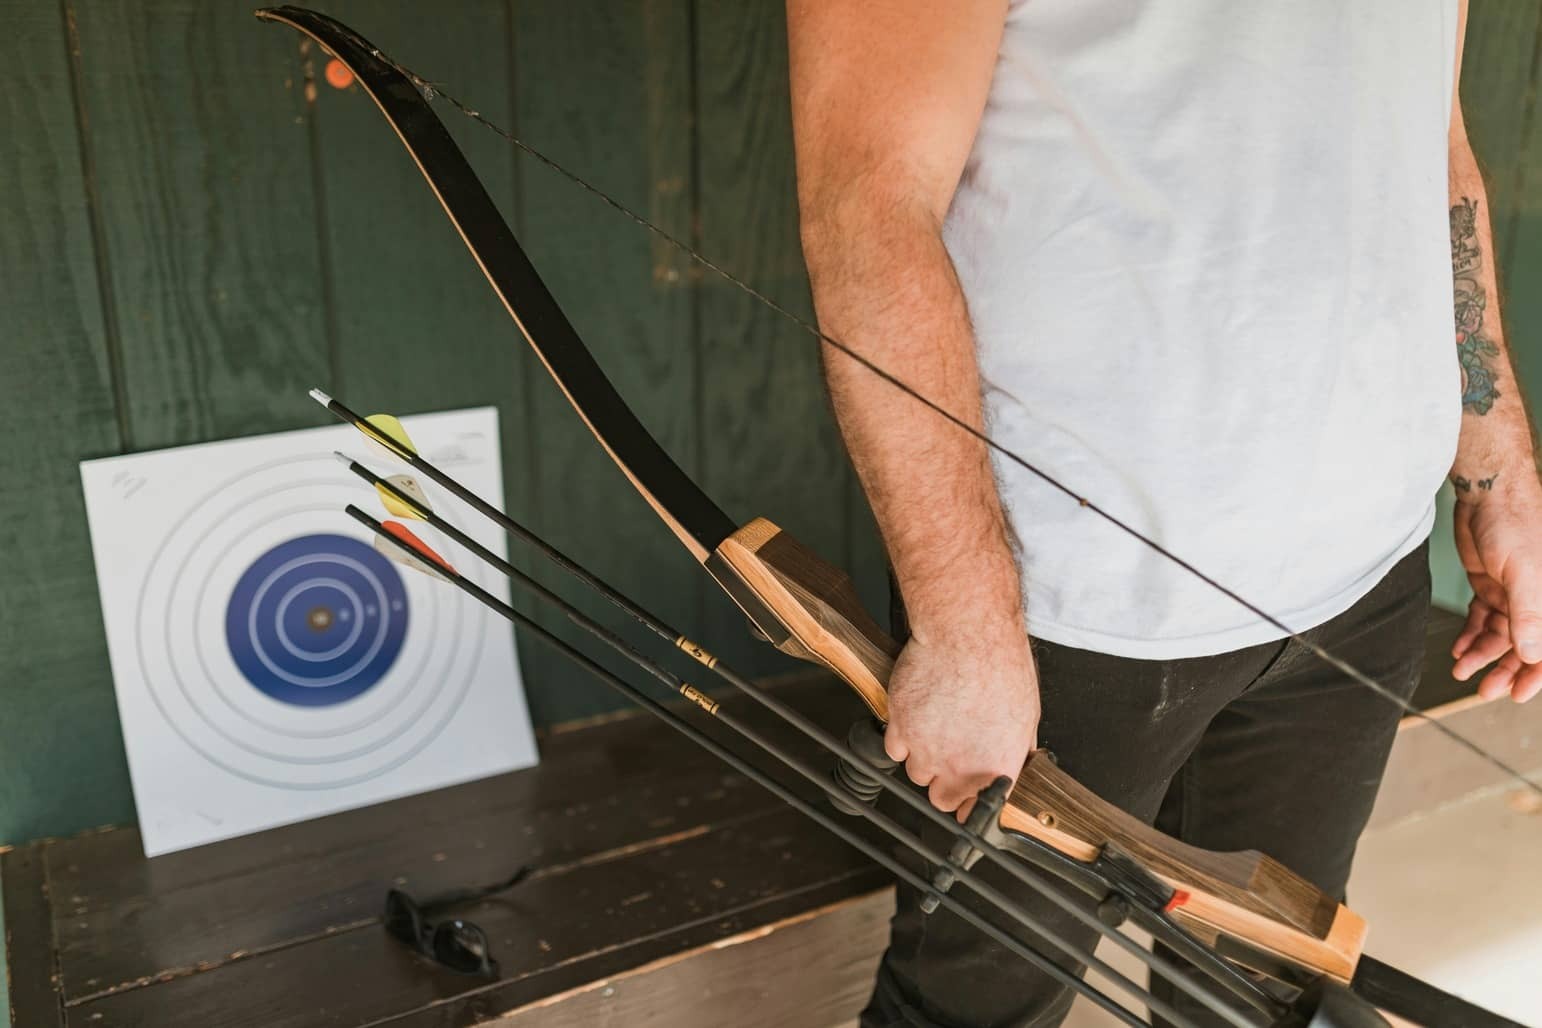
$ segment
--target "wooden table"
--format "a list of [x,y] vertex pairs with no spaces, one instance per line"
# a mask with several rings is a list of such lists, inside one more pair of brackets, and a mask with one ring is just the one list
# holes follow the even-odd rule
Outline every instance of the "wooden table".
[[[831,1026],[851,1021],[867,995],[891,905],[884,876],[855,852],[651,718],[634,715],[562,730],[544,737],[540,767],[147,861],[132,827],[38,843],[0,856],[16,1028],[392,1026],[396,1028],[446,1028],[492,1022],[516,1026]],[[457,976],[428,964],[386,936],[378,920],[385,892],[394,884],[419,897],[498,880],[527,863],[537,871],[513,891],[463,912],[486,929],[503,972],[495,982]],[[1461,618],[1435,611],[1419,704],[1518,766],[1536,768],[1542,757],[1531,741],[1542,728],[1542,707],[1452,700],[1472,688],[1450,682],[1448,649]],[[1375,818],[1392,821],[1497,782],[1496,772],[1411,718],[1400,733]],[[846,687],[818,676],[787,684],[780,695],[840,734],[862,711]],[[830,762],[788,732],[767,732],[826,768]]]
[[[723,1024],[734,1010],[761,1009],[789,1024],[835,1023],[860,1007],[887,918],[886,877],[854,851],[650,717],[636,715],[546,736],[539,767],[146,861],[136,829],[122,828],[15,849],[0,858],[16,1028],[391,1026],[401,1028],[479,1024],[594,1024],[600,1006],[632,1024]],[[469,908],[462,915],[484,927],[502,971],[496,982],[449,973],[408,951],[384,932],[378,919],[387,889],[398,886],[418,897],[499,880],[524,863],[536,872],[508,894]],[[844,687],[822,677],[782,689],[785,698],[842,733],[860,708]],[[862,968],[853,968],[844,943],[854,939]]]

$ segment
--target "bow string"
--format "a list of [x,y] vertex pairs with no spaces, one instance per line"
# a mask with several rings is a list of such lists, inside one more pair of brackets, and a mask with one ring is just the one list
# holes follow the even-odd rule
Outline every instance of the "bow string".
[[438,98],[656,237],[705,270],[759,302],[818,341],[849,358],[1014,465],[1031,474],[1132,539],[1243,608],[1350,679],[1401,709],[1405,714],[1428,723],[1435,731],[1542,798],[1542,784],[1525,775],[1521,770],[1417,706],[1343,658],[1310,639],[1278,617],[1053,475],[1025,456],[993,439],[872,359],[729,270],[644,215],[530,143],[492,121],[438,83],[423,76],[376,48],[371,54],[408,79],[429,103]]

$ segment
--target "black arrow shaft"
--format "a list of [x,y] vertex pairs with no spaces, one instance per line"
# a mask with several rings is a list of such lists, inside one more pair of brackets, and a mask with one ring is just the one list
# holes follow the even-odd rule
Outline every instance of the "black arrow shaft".
[[[964,838],[1007,873],[1083,924],[1109,939],[1234,1025],[1252,1025],[1202,983],[1190,979],[1169,961],[1149,951],[1061,893],[1015,858],[972,832],[888,775],[877,775],[883,787],[957,838]],[[560,611],[565,618],[677,692],[697,700],[680,679],[628,646],[624,641],[385,478],[380,477],[356,461],[348,461],[350,471],[416,512],[423,520]],[[1221,960],[1158,911],[1139,906],[1131,908],[1137,922],[1184,955],[1189,962],[1251,1006],[1272,1016],[1284,1009],[1248,978]],[[866,762],[841,742],[743,676],[714,660],[706,665],[721,678],[829,752],[867,767]],[[713,706],[711,710],[723,723],[763,748],[826,791],[832,788],[826,777],[813,773],[761,738],[753,729]],[[1100,900],[1109,890],[1091,871],[1057,853],[1058,861],[1046,854],[1039,866],[1061,870],[1061,877],[1080,876],[1083,889]],[[660,627],[658,634],[668,639],[672,632],[642,606],[616,593],[638,617]],[[983,882],[982,897],[1008,912],[1021,907]],[[1090,954],[1076,953],[1074,957],[1106,974],[1103,963]],[[1032,931],[1046,932],[1038,919],[1012,915]],[[379,533],[369,516],[349,507],[349,514]],[[912,838],[896,826],[890,834],[909,846]],[[921,851],[925,859],[942,862],[928,851]],[[608,589],[597,576],[588,577]]]
[[[929,893],[932,884],[884,851],[697,728],[679,714],[599,664],[528,617],[459,574],[435,564],[436,572],[481,604],[534,634],[610,686],[849,844],[911,886]],[[568,620],[598,638],[634,664],[695,703],[730,729],[830,795],[840,788],[777,745],[707,700],[687,693],[682,680],[634,650],[619,638],[544,589],[545,597],[557,603]],[[940,895],[940,904],[1064,986],[1088,999],[1124,1024],[1139,1026],[1146,1024],[1101,991],[1083,981],[1074,970],[1038,952],[945,893]],[[1134,998],[1180,1025],[1199,1026],[1090,953],[1082,953],[1034,916],[967,871],[959,875],[960,882],[990,900],[996,908],[1083,963],[1096,968]],[[929,861],[940,864],[946,859],[876,810],[864,809],[861,816]],[[418,560],[425,559],[416,550],[385,530],[384,525],[351,504],[345,511],[380,537]],[[1247,1028],[1257,1022],[1240,1020],[1233,1022]]]

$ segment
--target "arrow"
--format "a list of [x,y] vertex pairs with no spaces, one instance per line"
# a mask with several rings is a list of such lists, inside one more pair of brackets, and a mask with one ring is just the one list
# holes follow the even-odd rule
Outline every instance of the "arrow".
[[[589,586],[634,620],[707,667],[714,667],[718,658],[696,641],[654,616],[589,569],[419,455],[409,443],[404,450],[392,450],[392,457],[402,460],[515,537],[535,548],[542,556]],[[388,509],[397,514],[393,504],[409,512],[398,515],[426,521],[467,547],[487,554],[483,559],[499,560],[448,522],[436,516],[426,498],[395,487],[398,476],[384,479],[344,454],[334,451],[335,456],[376,489]],[[385,430],[372,419],[362,417],[318,388],[310,390],[311,397],[344,422],[352,425],[370,441],[385,445],[380,436]],[[406,439],[405,429],[401,429],[396,441]]]
[[[1235,1010],[1223,1006],[1175,967],[1075,904],[1012,858],[1011,853],[1079,888],[1106,908],[1116,886],[1039,840],[991,832],[981,835],[960,825],[740,674],[714,660],[705,666],[833,755],[870,771],[878,785],[1072,916],[1111,940],[1227,1020],[1237,1023]],[[539,583],[426,507],[426,503],[386,479],[338,452],[351,471],[397,503],[417,506],[415,513],[487,563],[559,609],[568,620],[604,643],[822,788],[834,798],[838,792],[826,779],[784,754],[726,713],[707,695],[651,661]],[[1362,954],[1353,976],[1353,992],[1389,1008],[1406,1007],[1412,1002],[1421,1010],[1440,1014],[1431,1024],[1462,1024],[1492,1028],[1524,1028]],[[1261,1011],[1279,1007],[1275,1001],[1163,915],[1191,899],[1187,891],[1171,890],[1164,904],[1129,909],[1128,916],[1210,978]],[[377,533],[377,546],[400,551],[405,544],[429,561],[438,556],[403,526],[376,522],[350,505],[347,512]],[[436,578],[454,585],[502,615],[528,627],[531,623],[445,566],[451,576],[428,571]],[[1029,915],[1006,898],[981,891],[964,868],[955,867],[949,873],[1023,923]],[[879,827],[935,864],[942,862],[896,825],[879,820]],[[1307,993],[1314,1001],[1354,1002],[1325,979]],[[620,593],[607,597],[631,606],[653,625],[664,622]],[[1104,971],[1122,989],[1133,984],[1111,969]],[[1091,795],[1080,805],[1084,811],[1105,804]],[[868,818],[871,806],[842,807]],[[943,903],[935,878],[930,899]],[[1136,998],[1149,1004],[1155,998],[1139,993]],[[410,552],[401,554],[408,560],[421,564]],[[1101,962],[1094,958],[1090,966],[1101,971]],[[1159,1001],[1151,1009],[1167,1014]],[[1187,1023],[1182,1017],[1169,1015],[1175,1023]],[[667,626],[658,633],[669,639]]]
[[[1180,929],[1153,913],[1140,915],[1136,920],[1212,978],[1256,1007],[1273,1001]],[[1060,878],[1075,883],[1096,900],[1105,899],[1111,887],[1080,864],[1039,841],[996,834],[996,841]],[[873,773],[871,764],[732,670],[713,660],[702,662],[729,683],[847,762]],[[561,599],[434,512],[423,509],[427,522],[498,570],[558,606],[575,623],[589,630]],[[957,822],[881,772],[874,773],[875,788],[889,791],[923,815],[953,833],[961,831]],[[640,605],[602,583],[597,588],[609,589],[607,598],[636,612],[640,621],[668,640],[674,631]],[[396,488],[361,464],[340,453],[336,456],[373,489],[394,492]],[[1042,893],[1045,885],[1004,852],[991,850],[1009,873]],[[425,473],[458,495],[470,493],[460,484],[432,464],[418,460]],[[1065,908],[1075,919],[1088,916],[1086,911],[1073,904]],[[1047,898],[1058,906],[1066,901],[1060,892],[1050,891]],[[394,496],[401,503],[417,502],[404,494]],[[989,846],[970,834],[969,845]],[[1115,932],[1116,944],[1126,945],[1129,940]],[[335,407],[345,412],[347,408],[333,400]],[[1089,804],[1102,803],[1091,797]],[[371,431],[366,424],[360,431]]]
[[[909,868],[720,745],[669,708],[603,668],[507,604],[452,570],[438,577],[460,589],[491,610],[535,633],[604,681],[913,886],[929,892],[944,906],[1047,974],[1084,995],[1124,1024],[1141,1026],[1145,1023],[1080,979],[1075,971],[1027,947]],[[556,607],[566,618],[834,799],[841,795],[841,786],[733,715],[701,691],[633,649],[620,638],[485,548],[479,555]],[[895,784],[896,793],[957,837],[983,848],[981,852],[1090,928],[1115,941],[1238,1028],[1251,1028],[1254,1022],[1218,1000],[1171,963],[1140,946],[1027,870],[987,839],[971,833],[913,793]],[[1076,963],[1086,964],[1136,1000],[1180,1025],[1193,1024],[1188,1018],[1110,965],[1065,939],[1038,917],[964,868],[954,864],[950,875],[1023,926],[1050,941]],[[788,721],[831,752],[861,759],[758,687],[719,666],[720,674],[767,707],[788,714]],[[950,859],[873,807],[862,807],[861,816],[933,865],[949,865]],[[420,547],[351,504],[345,512],[376,534],[377,541],[414,559]],[[1275,1014],[1284,1008],[1228,967],[1212,959],[1214,967],[1201,969],[1231,980],[1223,982]],[[1158,937],[1177,948],[1198,948],[1198,944],[1158,913],[1141,908]],[[1040,858],[1053,861],[1060,856],[1045,846]],[[1105,896],[1106,885],[1099,880],[1095,892]]]

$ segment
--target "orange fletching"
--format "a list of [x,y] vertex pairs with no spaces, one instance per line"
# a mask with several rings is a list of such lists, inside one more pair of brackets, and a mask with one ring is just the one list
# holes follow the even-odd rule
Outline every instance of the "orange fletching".
[[382,523],[382,527],[395,538],[399,540],[417,555],[453,575],[459,575],[452,565],[401,523],[387,520]]

